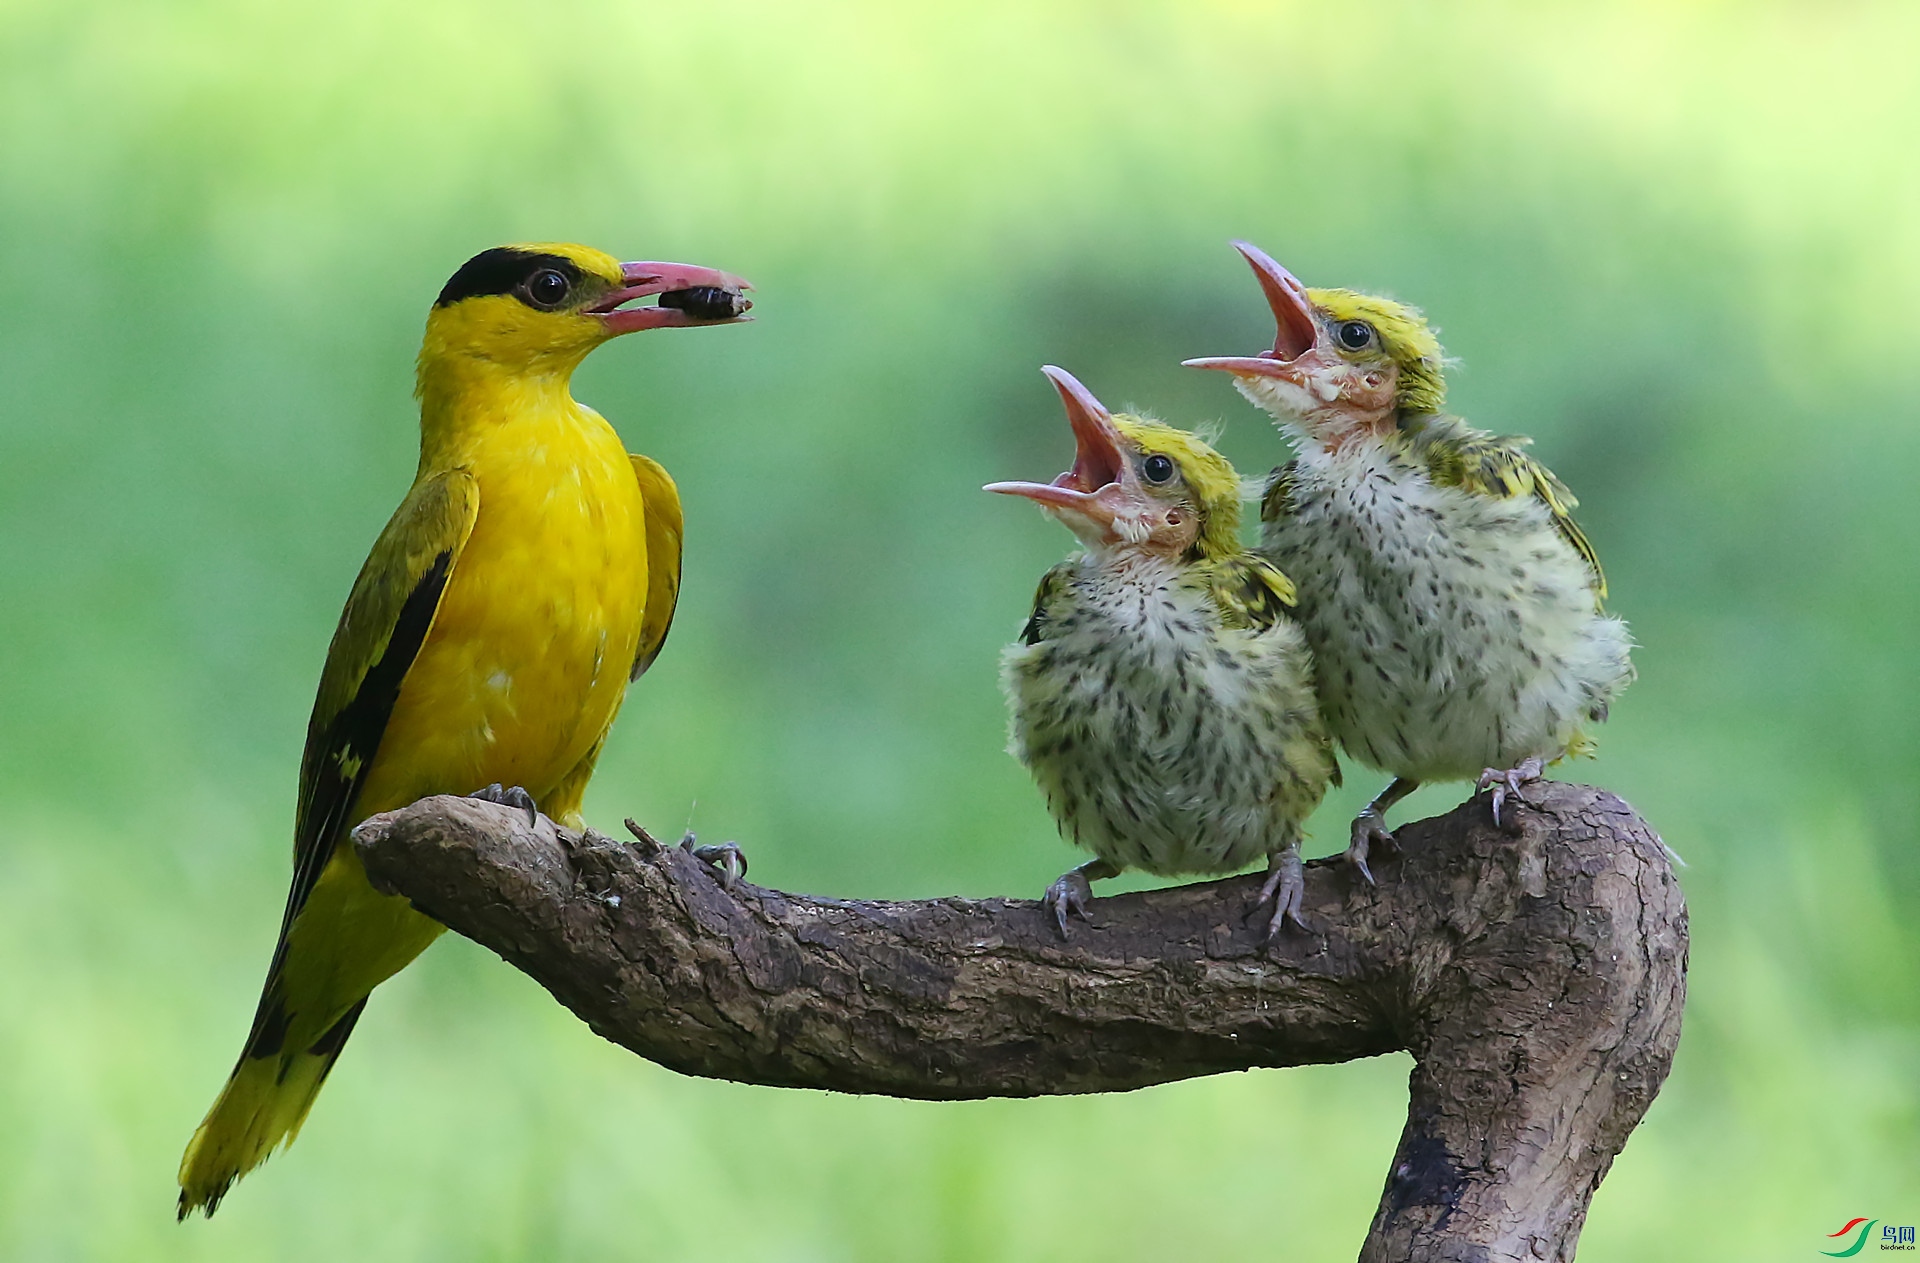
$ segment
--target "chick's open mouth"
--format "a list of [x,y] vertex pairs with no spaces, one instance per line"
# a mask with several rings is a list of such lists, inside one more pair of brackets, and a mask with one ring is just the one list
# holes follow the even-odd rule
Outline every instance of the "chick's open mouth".
[[1074,462],[1071,468],[1054,479],[1051,485],[1090,494],[1118,481],[1121,473],[1119,452],[1106,441],[1087,442],[1083,439],[1078,443]]

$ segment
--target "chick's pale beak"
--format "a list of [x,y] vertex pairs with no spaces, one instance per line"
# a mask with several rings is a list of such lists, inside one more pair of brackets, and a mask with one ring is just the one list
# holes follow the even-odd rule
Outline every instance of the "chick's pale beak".
[[1292,363],[1317,344],[1321,331],[1303,285],[1284,267],[1251,243],[1236,240],[1233,245],[1247,260],[1260,283],[1278,327],[1272,349],[1256,356],[1204,357],[1183,361],[1184,366],[1227,371],[1240,375],[1261,375],[1293,380],[1298,377]]
[[1129,467],[1121,446],[1121,436],[1108,410],[1085,386],[1065,370],[1049,365],[1042,368],[1061,396],[1077,444],[1073,466],[1050,483],[1016,481],[988,483],[983,490],[1028,498],[1046,507],[1071,510],[1098,521],[1111,522],[1117,499],[1124,495]]
[[[602,321],[610,336],[654,328],[732,323],[747,319],[744,314],[752,305],[741,292],[753,288],[744,279],[722,271],[680,263],[647,261],[622,263],[622,287],[588,311]],[[629,301],[659,294],[658,306],[622,307]]]

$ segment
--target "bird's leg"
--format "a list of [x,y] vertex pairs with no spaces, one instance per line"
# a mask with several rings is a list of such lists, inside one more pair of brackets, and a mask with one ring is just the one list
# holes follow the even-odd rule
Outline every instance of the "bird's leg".
[[521,808],[528,812],[528,826],[537,825],[539,814],[535,801],[527,790],[517,785],[504,787],[496,782],[466,796],[470,798],[504,806]]
[[1350,845],[1342,857],[1354,867],[1369,885],[1375,884],[1367,862],[1372,845],[1395,846],[1395,840],[1385,823],[1385,815],[1390,808],[1417,788],[1420,782],[1404,777],[1396,777],[1356,816],[1351,825]]
[[1304,870],[1297,841],[1292,841],[1284,849],[1273,852],[1269,858],[1268,876],[1260,891],[1255,905],[1256,911],[1270,899],[1275,901],[1275,910],[1267,926],[1267,941],[1272,944],[1288,921],[1301,932],[1310,932],[1300,912],[1304,890]]
[[744,851],[735,841],[705,845],[698,844],[695,832],[689,829],[681,840],[680,847],[715,870],[723,888],[731,892],[739,880],[745,875],[748,865]]
[[1509,796],[1523,800],[1522,785],[1542,778],[1543,764],[1541,758],[1529,756],[1511,769],[1485,768],[1478,779],[1476,791],[1492,788],[1491,801],[1492,818],[1496,827],[1502,827],[1501,810]]
[[1070,870],[1049,886],[1043,898],[1043,906],[1053,912],[1063,939],[1067,937],[1067,922],[1069,914],[1077,914],[1084,920],[1090,920],[1088,913],[1091,897],[1090,882],[1120,875],[1121,868],[1102,858],[1096,858]]

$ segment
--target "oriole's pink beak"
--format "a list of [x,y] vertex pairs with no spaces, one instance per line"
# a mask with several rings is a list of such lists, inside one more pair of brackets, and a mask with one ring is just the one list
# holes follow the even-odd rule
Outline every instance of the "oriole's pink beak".
[[1297,375],[1289,366],[1319,342],[1320,328],[1304,286],[1289,271],[1257,247],[1245,241],[1233,241],[1233,246],[1247,259],[1261,285],[1278,326],[1272,349],[1253,356],[1205,357],[1183,360],[1183,366],[1227,371],[1240,375],[1254,374],[1292,379]]
[[1014,481],[988,483],[983,490],[1028,498],[1046,507],[1074,510],[1098,520],[1111,520],[1112,512],[1099,493],[1122,483],[1129,468],[1120,444],[1121,437],[1108,409],[1080,382],[1064,369],[1049,365],[1042,368],[1061,396],[1076,443],[1076,454],[1071,468],[1049,483]]
[[[748,319],[744,314],[753,305],[741,292],[753,288],[743,279],[722,271],[679,263],[646,261],[622,263],[623,286],[588,311],[601,319],[611,336],[655,328],[733,323]],[[626,302],[657,294],[661,296],[657,306],[622,307]]]

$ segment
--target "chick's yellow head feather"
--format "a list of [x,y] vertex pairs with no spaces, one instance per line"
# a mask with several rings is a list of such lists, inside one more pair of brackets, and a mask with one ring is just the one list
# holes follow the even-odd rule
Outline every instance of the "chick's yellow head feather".
[[[1445,401],[1444,355],[1436,334],[1417,308],[1388,299],[1339,288],[1309,288],[1304,292],[1349,358],[1364,356],[1371,349],[1393,361],[1399,369],[1398,409],[1405,414],[1439,413]],[[1349,350],[1340,328],[1349,321],[1370,325],[1376,336],[1373,348]]]
[[1239,551],[1241,488],[1238,474],[1226,458],[1195,434],[1138,415],[1118,414],[1112,418],[1126,445],[1135,452],[1144,479],[1151,483],[1154,470],[1149,464],[1155,455],[1170,459],[1176,474],[1164,484],[1174,490],[1172,495],[1188,501],[1199,515],[1200,528],[1194,545],[1203,558],[1212,559]]
[[[751,305],[740,292],[750,287],[737,276],[704,267],[662,262],[622,262],[599,250],[571,243],[532,243],[492,248],[468,260],[446,283],[430,312],[420,358],[423,383],[434,366],[454,360],[483,362],[521,373],[569,373],[588,352],[609,338],[642,329],[733,322]],[[659,306],[624,306],[635,299],[659,294]]]

